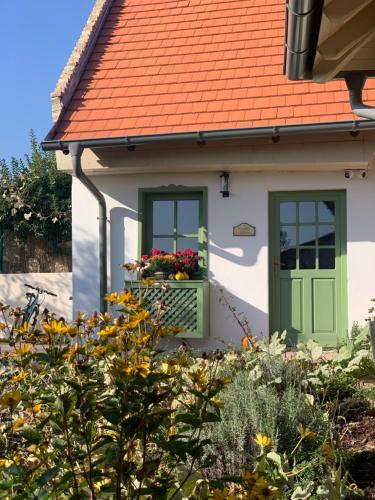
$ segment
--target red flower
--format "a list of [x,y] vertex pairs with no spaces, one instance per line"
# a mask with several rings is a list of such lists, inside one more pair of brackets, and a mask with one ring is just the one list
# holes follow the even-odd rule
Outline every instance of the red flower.
[[185,264],[190,264],[191,260],[188,258],[186,257],[182,259],[182,262]]
[[161,251],[159,249],[153,248],[151,252],[152,256],[157,256],[161,254]]
[[149,257],[147,254],[143,254],[145,255],[142,255],[141,260],[143,261],[147,261]]
[[176,262],[174,265],[174,269],[175,271],[179,271],[183,269],[183,267],[181,263]]
[[188,248],[188,249],[185,250],[183,254],[186,256],[191,256],[193,255],[193,251],[192,250]]

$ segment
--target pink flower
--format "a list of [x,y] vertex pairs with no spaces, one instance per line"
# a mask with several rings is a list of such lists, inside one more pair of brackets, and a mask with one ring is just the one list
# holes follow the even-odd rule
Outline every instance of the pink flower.
[[149,256],[147,254],[143,254],[145,255],[142,255],[141,260],[144,261],[148,260]]
[[182,259],[182,262],[185,264],[190,264],[190,259],[186,257]]
[[188,248],[188,249],[185,250],[183,254],[187,256],[191,256],[193,255],[193,251],[192,250]]
[[157,256],[161,254],[161,251],[159,249],[153,248],[151,252],[152,256]]

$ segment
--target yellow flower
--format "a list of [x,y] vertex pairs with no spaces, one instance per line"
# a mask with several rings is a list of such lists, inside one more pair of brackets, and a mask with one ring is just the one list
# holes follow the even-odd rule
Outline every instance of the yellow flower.
[[151,286],[155,283],[155,279],[151,278],[143,278],[142,280],[142,284],[146,286]]
[[28,408],[27,411],[32,413],[35,414],[40,412],[42,407],[42,404],[38,403],[39,404],[36,404],[32,407]]
[[256,443],[263,449],[268,449],[271,447],[272,443],[272,442],[271,438],[260,433],[257,433],[255,439]]
[[115,304],[122,305],[130,305],[134,304],[134,296],[132,292],[124,291],[120,293],[111,293],[106,295],[105,298],[111,305]]
[[17,329],[18,333],[22,335],[24,334],[28,334],[30,330],[30,322],[24,322],[22,326]]
[[52,321],[44,323],[42,325],[45,332],[52,335],[57,334],[63,334],[63,335],[67,333],[68,329],[67,327],[62,320],[59,321],[53,320]]
[[224,403],[222,399],[221,398],[217,396],[214,396],[210,398],[211,403],[218,408],[222,408],[224,407]]
[[18,418],[13,424],[12,428],[13,432],[16,432],[19,428],[23,427],[25,423],[25,419],[23,418]]
[[14,350],[14,355],[23,357],[22,356],[30,352],[32,346],[30,345],[32,344],[23,344],[18,348]]
[[78,351],[79,346],[78,343],[74,343],[64,355],[63,353],[63,358],[66,359],[70,360]]
[[98,332],[99,337],[102,338],[111,338],[115,337],[118,333],[119,332],[119,328],[116,326],[106,326],[106,327]]
[[18,403],[22,398],[20,391],[14,391],[12,392],[8,392],[3,394],[3,395],[0,399],[0,405],[12,406],[13,405]]
[[123,328],[128,330],[132,330],[136,328],[141,322],[146,320],[149,316],[149,312],[145,310],[141,310],[140,312],[135,315],[131,317],[131,320],[123,325]]
[[0,322],[0,331],[3,331],[7,329],[7,325],[4,323]]
[[128,375],[137,374],[138,374],[143,378],[147,378],[151,371],[150,368],[150,363],[146,358],[145,360],[126,366],[124,370]]
[[92,353],[96,358],[100,358],[104,356],[109,349],[111,347],[108,345],[104,345],[106,346],[99,345],[94,348]]
[[224,490],[217,489],[213,490],[211,498],[214,500],[233,500],[235,499],[235,495],[232,491],[231,493],[227,488],[222,489]]
[[22,369],[19,373],[19,374],[12,377],[11,381],[14,382],[19,382],[23,380],[27,377],[27,372],[26,372]]
[[206,369],[204,368],[199,368],[195,370],[188,372],[188,376],[193,383],[193,384],[203,386],[206,382]]
[[302,438],[310,439],[312,440],[316,438],[316,433],[303,425],[304,424],[300,424],[297,429]]
[[0,468],[4,468],[8,467],[13,463],[9,460],[4,458],[0,458]]

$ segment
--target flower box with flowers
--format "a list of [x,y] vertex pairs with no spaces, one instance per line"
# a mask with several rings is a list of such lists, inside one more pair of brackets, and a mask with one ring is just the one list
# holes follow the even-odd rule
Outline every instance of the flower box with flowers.
[[[151,255],[145,255],[138,261],[123,265],[129,274],[129,279],[125,281],[125,288],[132,291],[136,297],[142,296],[142,301],[145,307],[150,311],[151,317],[157,317],[162,313],[164,324],[168,326],[177,326],[183,329],[177,336],[183,338],[203,338],[209,335],[209,319],[210,315],[209,300],[209,283],[203,276],[203,272],[199,264],[201,259],[198,253],[189,249],[171,254],[153,248]],[[162,273],[162,277],[158,277],[157,273]]]
[[187,249],[183,251],[177,251],[174,253],[169,253],[153,248],[150,255],[143,255],[141,259],[145,269],[145,274],[152,275],[157,279],[164,279],[182,281],[180,280],[202,279],[202,270],[199,264],[201,257],[195,252],[190,249]]

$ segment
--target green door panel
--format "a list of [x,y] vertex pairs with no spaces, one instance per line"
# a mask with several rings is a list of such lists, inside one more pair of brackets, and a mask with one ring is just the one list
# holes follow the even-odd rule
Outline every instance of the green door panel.
[[296,192],[270,193],[270,243],[269,247],[270,263],[270,332],[287,330],[287,341],[289,345],[295,345],[299,342],[313,339],[325,346],[333,347],[341,343],[347,334],[346,260],[346,200],[344,191]]
[[330,334],[334,337],[336,330],[336,318],[335,314],[336,310],[336,292],[335,279],[331,278],[324,279],[318,278],[312,280],[313,300],[312,304],[313,312],[313,334]]
[[[293,279],[289,278],[282,278],[280,281],[280,311],[281,329],[296,334],[301,333],[303,329],[303,280],[297,278]],[[292,307],[293,303],[295,307]]]

